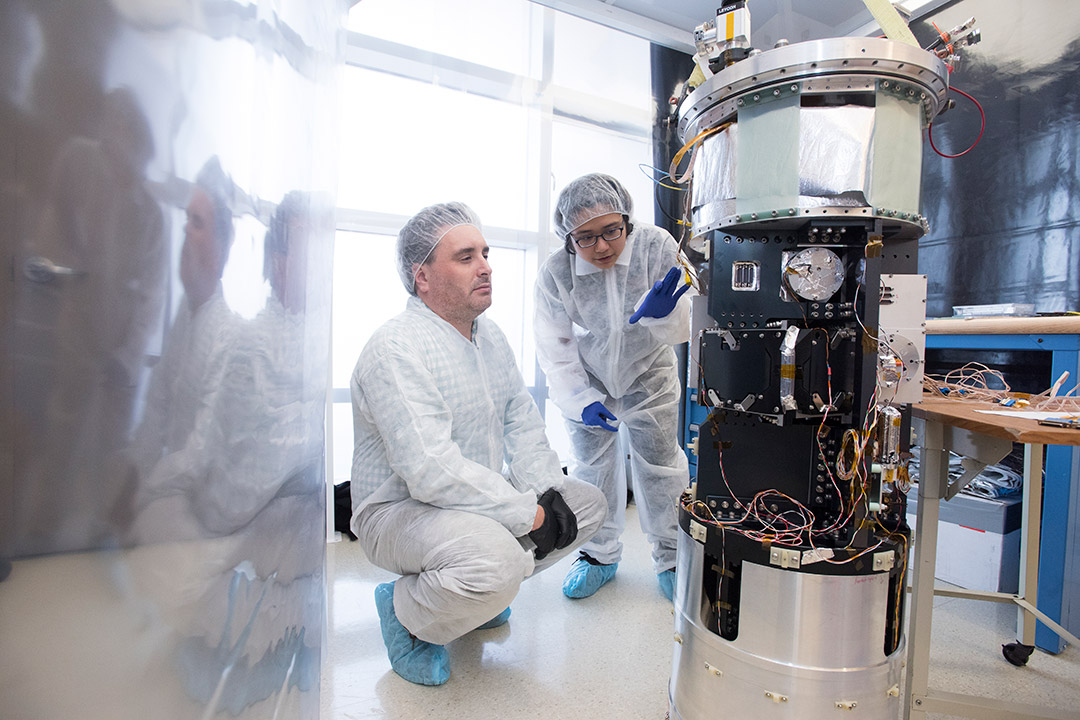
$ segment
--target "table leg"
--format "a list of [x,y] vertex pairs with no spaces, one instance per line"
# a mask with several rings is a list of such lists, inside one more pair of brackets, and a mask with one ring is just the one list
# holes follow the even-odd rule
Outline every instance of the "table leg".
[[[1026,444],[1024,459],[1023,504],[1023,519],[1021,539],[1019,588],[1018,595],[1032,605],[1036,605],[1038,585],[1039,553],[1042,507],[1042,479],[1044,446],[1040,444]],[[1018,610],[1017,625],[1017,637],[1020,642],[1027,645],[1033,645],[1035,641],[1036,618],[1021,606]]]
[[921,441],[920,470],[912,579],[908,629],[909,637],[906,676],[907,717],[916,720],[924,720],[927,712],[922,709],[928,690],[930,648],[935,578],[936,552],[940,503],[948,477],[949,453],[943,447],[943,425],[927,420]]

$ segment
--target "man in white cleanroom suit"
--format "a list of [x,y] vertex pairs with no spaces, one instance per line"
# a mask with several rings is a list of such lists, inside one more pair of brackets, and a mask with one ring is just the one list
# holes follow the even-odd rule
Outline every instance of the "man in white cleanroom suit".
[[563,476],[557,455],[549,447],[541,418],[517,368],[512,350],[496,324],[481,315],[492,303],[492,273],[478,217],[461,202],[426,207],[406,223],[398,237],[398,271],[410,296],[405,311],[376,330],[360,355],[351,380],[355,438],[351,488],[354,511],[350,525],[372,563],[402,576],[395,582],[379,585],[374,594],[391,667],[404,678],[417,684],[440,685],[449,678],[449,655],[444,644],[468,632],[504,624],[521,581],[566,556],[597,531],[605,518],[606,502],[595,486]]
[[151,376],[143,418],[134,435],[129,454],[137,484],[128,500],[133,503],[136,516],[130,539],[138,544],[228,534],[229,529],[204,525],[211,515],[197,499],[229,487],[230,465],[235,453],[227,439],[237,437],[232,429],[246,427],[247,407],[238,400],[252,395],[245,374],[235,372],[241,321],[225,302],[221,280],[234,237],[232,209],[235,187],[214,156],[199,171],[188,206],[178,272],[185,292],[164,341],[162,355]]
[[679,262],[677,244],[669,233],[655,226],[632,221],[632,201],[626,189],[610,175],[592,174],[577,178],[561,191],[553,224],[565,247],[548,258],[537,278],[535,330],[538,359],[548,379],[552,398],[564,415],[572,446],[571,475],[586,480],[605,492],[609,515],[603,527],[584,547],[565,578],[563,592],[570,598],[589,597],[614,577],[622,551],[627,485],[613,421],[621,421],[628,433],[633,490],[642,528],[652,545],[652,561],[663,594],[671,599],[674,585],[677,529],[677,500],[688,483],[688,462],[677,440],[680,391],[674,346],[689,340],[689,303]]

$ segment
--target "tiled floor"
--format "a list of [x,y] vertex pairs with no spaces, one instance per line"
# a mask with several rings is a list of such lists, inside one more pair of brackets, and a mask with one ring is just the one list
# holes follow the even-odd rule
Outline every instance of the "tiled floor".
[[[449,644],[452,678],[441,688],[424,688],[404,681],[389,668],[373,602],[374,586],[394,577],[370,564],[356,543],[345,541],[328,546],[329,642],[323,669],[322,720],[453,718],[499,718],[503,720],[567,717],[663,720],[667,709],[667,682],[671,671],[672,607],[660,594],[649,562],[647,542],[638,527],[635,507],[627,511],[626,551],[615,580],[592,598],[575,602],[561,596],[561,581],[573,558],[568,558],[523,585],[506,627],[471,633]],[[1050,706],[1073,712],[1080,708],[1080,649],[1071,647],[1056,657],[1037,651],[1026,668],[1014,668],[1001,658],[1000,645],[1013,639],[1016,613],[1007,605],[945,598],[936,599],[930,683],[933,688]]]
[[[1013,667],[1001,655],[1001,644],[1015,641],[1017,612],[1013,605],[940,597],[935,599],[929,682],[931,689],[966,694],[1071,712],[1070,718],[1080,719],[1080,648],[1070,646],[1056,656],[1037,650],[1024,668]],[[947,716],[930,714],[928,718],[934,720]]]

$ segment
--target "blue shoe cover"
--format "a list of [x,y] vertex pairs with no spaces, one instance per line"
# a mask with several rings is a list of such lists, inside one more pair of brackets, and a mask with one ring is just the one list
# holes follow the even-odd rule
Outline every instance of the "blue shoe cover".
[[413,637],[397,618],[393,604],[394,583],[384,583],[376,587],[375,594],[376,607],[379,615],[382,634],[393,670],[403,678],[416,684],[436,686],[445,683],[449,678],[450,673],[448,652],[444,646],[432,644]]
[[507,607],[495,617],[479,626],[475,629],[479,630],[483,630],[495,628],[506,624],[511,614],[511,608]]
[[662,593],[669,601],[673,601],[673,595],[676,576],[674,569],[661,572],[657,576],[658,582]]
[[589,597],[613,578],[618,567],[618,563],[603,565],[594,565],[590,563],[583,557],[579,557],[573,564],[567,574],[563,584],[563,594],[570,598],[579,599]]

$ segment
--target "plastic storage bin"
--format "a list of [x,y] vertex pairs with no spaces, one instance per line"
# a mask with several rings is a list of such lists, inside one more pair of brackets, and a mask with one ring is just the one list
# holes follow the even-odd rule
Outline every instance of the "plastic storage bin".
[[[938,530],[936,578],[970,590],[1016,593],[1018,589],[1022,503],[1019,497],[996,499],[960,494],[950,500],[941,502]],[[915,536],[917,506],[917,484],[908,495],[907,520]]]

